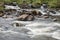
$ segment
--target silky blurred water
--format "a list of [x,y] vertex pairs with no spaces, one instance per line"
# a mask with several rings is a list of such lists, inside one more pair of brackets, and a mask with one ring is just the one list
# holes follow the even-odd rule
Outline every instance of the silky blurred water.
[[[0,17],[0,40],[60,40],[60,33],[59,35],[60,31],[60,23],[56,22],[52,22],[54,21],[50,18],[46,19],[42,18],[37,18],[33,21],[18,21],[14,19],[16,18],[4,18]],[[22,26],[17,27],[15,24],[15,26],[11,24],[16,23],[22,24]]]
[[[13,18],[4,18],[0,17],[0,40],[60,40],[60,22],[54,22],[53,19],[49,18],[46,19],[42,18],[37,18],[33,21],[20,21],[16,20],[16,17],[14,16],[15,14],[12,13]],[[47,13],[44,12],[42,12],[46,10],[47,12],[47,9],[44,9],[42,5],[41,10],[39,8],[38,11],[40,11],[43,15]],[[32,11],[30,8],[30,10],[26,9],[23,10]],[[17,22],[19,25],[18,27],[16,24]],[[60,13],[56,14],[60,16]],[[57,16],[53,14],[52,14],[50,15]],[[13,8],[13,6],[12,6],[9,8]],[[21,10],[17,10],[17,11],[21,11],[22,9]],[[8,8],[7,9],[10,7],[8,6],[7,5]],[[16,9],[15,7],[14,9]],[[18,7],[17,9],[19,9]],[[36,10],[35,8],[34,10]]]
[[[55,22],[50,18],[46,19],[42,18],[37,18],[33,21],[20,21],[16,20],[16,17],[12,15],[14,17],[12,18],[4,18],[0,17],[0,40],[60,40],[60,23],[59,22]],[[43,7],[42,10],[38,9],[38,11],[39,11],[43,14],[47,14],[41,11],[45,11]],[[30,8],[30,10],[26,9],[28,11],[32,11]],[[17,22],[19,25],[18,27],[16,24]],[[7,10],[9,7],[10,6],[7,6]],[[17,10],[17,11],[21,11],[22,9],[21,10]],[[13,8],[13,6],[10,7]],[[18,7],[17,9],[19,9]],[[35,8],[34,10],[36,10]],[[15,9],[15,8],[14,7],[14,9]],[[13,13],[12,12],[12,14],[13,14]],[[14,15],[15,15],[15,14],[14,13]],[[59,14],[58,13],[58,15],[59,15]]]

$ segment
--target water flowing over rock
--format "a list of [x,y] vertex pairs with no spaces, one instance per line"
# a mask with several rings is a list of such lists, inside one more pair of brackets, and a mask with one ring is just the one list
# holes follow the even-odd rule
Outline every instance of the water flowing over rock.
[[[20,10],[20,13],[18,13],[18,9],[20,9],[20,8],[17,8],[18,6],[8,6],[8,5],[5,5],[7,9],[12,9],[13,10],[7,11],[7,13],[6,12],[4,16],[1,14],[0,15],[4,17],[0,17],[0,40],[60,40],[60,34],[59,33],[60,33],[59,29],[60,30],[60,23],[59,22],[54,22],[54,20],[53,20],[54,18],[52,19],[52,18],[51,19],[47,12],[44,12],[44,11],[47,11],[47,9],[44,8],[44,9],[41,10],[40,9],[35,9],[33,10],[33,9],[22,9]],[[51,16],[56,16],[56,14],[54,14],[52,12],[50,14]],[[17,8],[17,9],[16,8]],[[14,9],[14,10],[13,9]],[[15,10],[16,9],[16,10]],[[45,9],[45,10],[44,9]],[[59,13],[58,13],[59,14]],[[17,15],[17,16],[16,16]],[[41,18],[40,18],[41,17]]]
[[[33,21],[17,21],[13,18],[9,18],[3,19],[5,18],[0,18],[1,19],[0,22],[0,26],[1,24],[0,29],[0,40],[60,40],[59,37],[60,39],[59,35],[59,31],[56,30],[60,30],[60,23],[54,22],[50,19],[38,18]],[[3,21],[3,22],[2,23],[2,21]],[[15,24],[16,23],[18,24]],[[13,24],[13,25],[12,26],[12,24]],[[13,26],[14,25],[16,26]],[[19,26],[19,27],[18,28],[18,26]],[[56,34],[56,35],[55,36],[55,34]],[[58,35],[57,36],[57,34],[58,34]]]

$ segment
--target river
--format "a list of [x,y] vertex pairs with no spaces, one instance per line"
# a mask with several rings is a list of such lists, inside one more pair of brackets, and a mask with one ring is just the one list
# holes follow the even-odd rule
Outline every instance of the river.
[[[33,21],[20,21],[16,20],[16,17],[12,15],[14,17],[12,18],[4,18],[0,17],[0,40],[60,40],[60,22],[54,22],[53,19],[49,18],[46,19],[42,18],[37,18]],[[40,9],[38,10],[42,12],[40,13],[46,14],[40,10]],[[18,27],[16,24],[17,22],[19,25]],[[30,11],[32,10],[27,10],[27,9],[25,10]],[[21,10],[16,10],[19,11]],[[35,10],[35,9],[34,8],[34,10]],[[44,10],[44,9],[43,8],[43,10]]]
[[[60,31],[60,23],[59,22],[55,22],[50,18],[46,19],[42,18],[37,18],[33,21],[19,21],[15,20],[15,17],[11,18],[4,18],[0,17],[0,40],[60,40],[60,33],[59,35]],[[16,27],[13,25],[11,25],[15,22],[17,22],[22,24],[22,26]]]

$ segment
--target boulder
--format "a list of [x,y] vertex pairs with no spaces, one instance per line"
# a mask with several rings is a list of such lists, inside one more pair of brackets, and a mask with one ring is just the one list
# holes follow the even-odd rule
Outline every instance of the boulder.
[[24,14],[20,16],[19,15],[18,20],[25,21],[28,16],[27,14]]
[[34,20],[34,16],[27,14],[23,14],[17,18],[19,19],[17,20],[26,21],[30,21]]

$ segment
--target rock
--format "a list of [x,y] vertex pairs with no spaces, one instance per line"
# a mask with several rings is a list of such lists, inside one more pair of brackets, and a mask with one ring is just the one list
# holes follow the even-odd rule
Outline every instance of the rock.
[[3,18],[7,18],[7,15],[4,15]]
[[53,20],[54,22],[58,20],[56,19],[55,17]]
[[54,14],[56,14],[56,11],[52,10],[48,11]]
[[12,26],[17,27],[21,27],[26,25],[24,24],[19,21],[14,21],[12,24]]
[[35,10],[33,11],[32,12],[32,13],[34,16],[37,15],[37,11]]
[[40,12],[38,12],[38,15],[41,16],[43,14]]
[[25,21],[28,16],[27,14],[24,14],[20,16],[19,15],[18,20]]
[[37,11],[37,13],[36,17],[41,18],[42,14],[41,12]]
[[44,16],[45,19],[50,17],[48,17],[48,16]]
[[3,11],[0,11],[0,17],[4,16],[4,15]]
[[33,12],[32,10],[32,15],[36,16],[37,15],[41,16],[42,14],[42,13],[36,10],[34,10]]
[[23,14],[17,18],[19,19],[17,20],[26,21],[30,21],[34,20],[34,16],[33,16],[29,14]]
[[5,18],[13,18],[13,16],[7,15],[5,15],[1,17]]
[[31,24],[31,22],[19,21],[13,21],[12,24],[12,26],[17,27],[23,27],[29,24]]
[[43,16],[48,16],[48,14],[44,14]]
[[34,16],[30,15],[29,15],[27,19],[29,21],[30,21],[34,20]]

